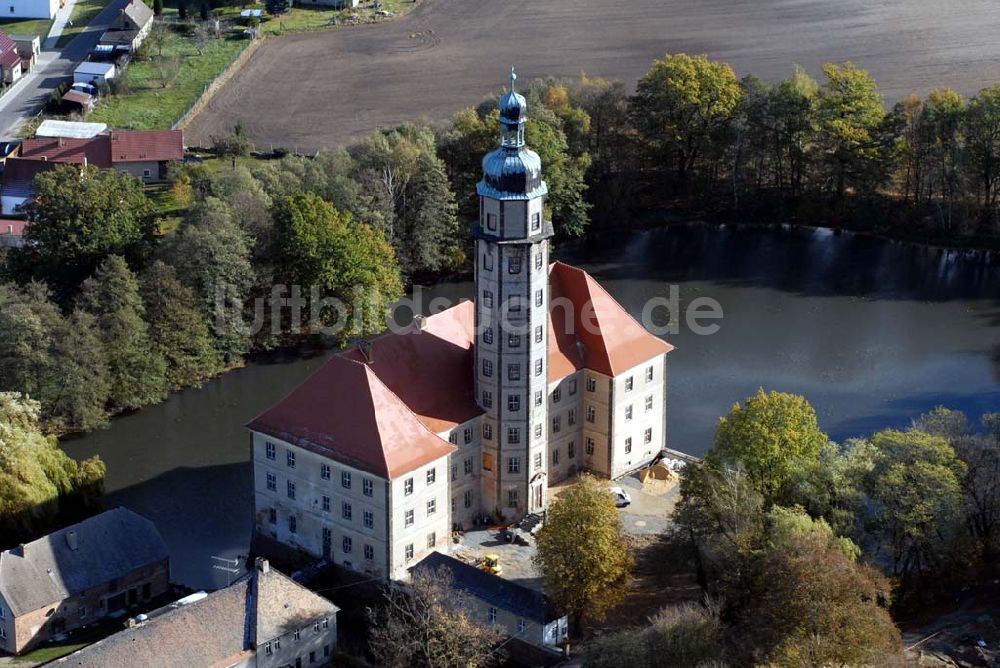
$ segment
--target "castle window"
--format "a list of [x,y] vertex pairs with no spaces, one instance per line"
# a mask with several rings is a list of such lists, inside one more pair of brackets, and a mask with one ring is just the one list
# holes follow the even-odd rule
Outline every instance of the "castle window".
[[534,436],[536,439],[542,437],[543,429],[542,430],[542,425],[543,424],[539,423],[534,425]]
[[488,327],[483,331],[482,339],[483,337],[483,343],[488,345],[492,345],[493,341],[493,332],[492,328]]
[[289,533],[297,533],[297,519],[295,515],[290,515],[288,521]]
[[352,542],[352,538],[344,535],[342,542],[342,548],[344,553],[351,553],[353,547]]
[[493,366],[492,361],[484,359],[482,365],[482,372],[484,377],[491,377],[493,374]]
[[586,386],[588,392],[596,392],[596,380],[594,377],[588,376]]
[[275,453],[276,449],[275,444],[270,442],[266,442],[266,458],[273,461],[276,457]]
[[508,346],[511,348],[518,348],[520,345],[520,336],[516,334],[508,334]]
[[351,473],[347,471],[342,471],[342,487],[346,489],[350,489],[352,484]]
[[286,463],[288,468],[295,468],[295,453],[292,451],[288,451],[286,457]]
[[275,508],[269,508],[269,524],[277,524],[277,512]]
[[520,395],[516,394],[512,394],[508,396],[508,410],[511,412],[515,412],[519,411],[520,407]]
[[469,444],[472,440],[473,434],[473,429],[468,427],[464,429],[463,435],[465,444]]
[[322,510],[325,512],[330,512],[331,500],[329,496],[323,494],[322,499]]
[[650,366],[646,368],[646,373],[645,377],[647,382],[651,382],[653,380],[654,374],[654,366]]
[[542,467],[543,460],[543,456],[541,452],[534,454],[534,469],[536,470]]
[[408,496],[412,494],[414,488],[413,477],[407,478],[404,482],[404,495]]
[[569,381],[569,395],[574,396],[577,391],[577,380],[574,378]]
[[535,406],[541,406],[543,401],[543,394],[541,390],[536,390],[534,396],[534,402]]
[[633,415],[633,408],[631,404],[625,407],[625,419],[626,421],[630,421],[632,419]]
[[552,429],[553,433],[559,433],[561,430],[561,416],[556,416],[552,418]]
[[266,473],[266,483],[267,489],[272,491],[276,491],[276,475],[272,473]]
[[493,293],[488,290],[483,290],[483,304],[485,308],[493,308]]
[[647,412],[652,410],[654,402],[652,394],[645,398],[645,409]]
[[411,508],[411,510],[405,511],[404,517],[404,526],[409,527],[413,525],[414,521],[414,512]]
[[453,463],[450,468],[450,480],[453,481],[457,480],[458,470],[457,464]]
[[483,269],[489,271],[493,269],[493,258],[491,254],[487,252],[483,254],[482,259],[483,257]]
[[558,466],[559,462],[559,452],[558,448],[553,450],[552,449],[551,457],[553,466]]
[[449,435],[449,442],[454,445],[457,445],[458,441],[458,436],[457,432],[451,432]]
[[482,403],[485,408],[492,408],[492,392],[488,390],[484,390],[482,394]]
[[632,438],[628,436],[625,440],[625,453],[627,454],[631,453],[632,449]]
[[363,513],[363,526],[366,528],[373,528],[373,512],[369,510],[365,510]]
[[464,460],[463,464],[463,468],[464,474],[468,475],[472,473],[473,465],[473,461],[472,457],[469,457]]
[[436,544],[436,534],[437,533],[433,532],[427,535],[427,549],[433,549]]
[[543,290],[537,290],[535,294],[535,307],[541,307],[543,303]]
[[513,474],[519,473],[520,467],[519,457],[508,457],[508,473]]
[[494,607],[490,607],[488,613],[488,623],[496,623],[497,617],[497,609]]
[[569,425],[576,425],[576,408],[570,408],[567,415],[567,421]]
[[509,297],[508,308],[509,312],[520,312],[521,308],[521,300],[519,295],[513,295]]
[[[518,489],[509,489],[508,492],[508,507],[517,507],[518,503]],[[495,609],[491,609],[493,619],[495,619]]]
[[534,334],[535,343],[541,343],[543,336],[543,330],[541,325],[537,325],[535,329],[535,336]]
[[509,427],[508,430],[508,439],[507,437],[508,444],[519,444],[520,440],[519,433],[519,429],[515,427]]
[[414,550],[412,544],[406,544],[404,551],[404,556],[407,561],[412,560],[414,555]]
[[575,441],[569,441],[567,448],[567,455],[569,459],[575,459]]
[[470,490],[466,490],[464,493],[464,508],[468,508],[472,507],[473,501],[473,492]]
[[593,455],[594,453],[595,446],[594,442],[592,438],[587,438],[585,443],[586,455]]
[[342,502],[342,518],[351,522],[352,518],[352,505],[346,502]]
[[652,439],[652,430],[651,428],[647,428],[644,433],[644,444],[647,444],[651,443]]
[[557,388],[553,390],[552,399],[553,403],[558,403],[561,399],[561,388]]
[[328,480],[331,478],[331,469],[329,465],[321,462],[321,479]]
[[426,502],[426,514],[429,516],[436,514],[436,499],[431,499]]
[[542,267],[543,260],[543,256],[541,252],[538,252],[535,256],[535,269],[539,271]]
[[633,378],[634,377],[630,376],[626,378],[625,383],[625,390],[628,391],[632,391],[633,387]]
[[508,365],[508,379],[511,381],[516,381],[520,380],[520,364],[514,364]]
[[496,230],[497,224],[497,218],[496,214],[490,213],[486,213],[486,222],[487,230],[493,231]]
[[294,482],[288,481],[287,483],[286,492],[289,499],[295,499],[296,493],[296,486]]
[[541,226],[541,213],[533,213],[531,219],[531,230],[536,231],[540,230]]
[[587,422],[594,423],[596,419],[596,411],[593,405],[587,405],[586,410],[586,418]]
[[[374,550],[372,546],[366,544],[364,547],[364,558],[367,560],[372,560],[374,557]],[[328,652],[328,647],[324,650]]]
[[516,274],[520,273],[521,269],[521,260],[520,256],[511,256],[508,260],[508,269],[510,274]]
[[373,496],[373,480],[366,478],[363,481],[363,494],[369,497]]
[[492,440],[492,424],[484,423],[482,429],[482,434],[484,439],[488,440]]
[[430,468],[426,473],[426,485],[430,485],[436,482],[436,468]]

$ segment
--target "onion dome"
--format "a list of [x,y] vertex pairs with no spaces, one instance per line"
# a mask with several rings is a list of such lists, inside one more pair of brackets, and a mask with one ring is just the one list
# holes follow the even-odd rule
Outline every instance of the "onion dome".
[[547,187],[541,176],[541,161],[538,155],[525,146],[524,134],[527,115],[527,104],[525,98],[514,90],[516,75],[512,66],[510,76],[510,90],[499,99],[501,139],[499,148],[487,154],[483,159],[483,179],[477,186],[477,194],[495,199],[530,199],[546,195]]

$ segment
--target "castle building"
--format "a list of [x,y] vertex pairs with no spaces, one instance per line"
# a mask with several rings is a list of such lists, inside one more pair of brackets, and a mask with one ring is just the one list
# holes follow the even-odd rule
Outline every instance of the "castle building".
[[484,513],[513,520],[546,510],[549,486],[583,471],[614,479],[647,464],[664,448],[666,423],[666,357],[672,346],[649,333],[585,271],[548,259],[552,224],[544,218],[545,185],[539,156],[525,145],[526,100],[515,91],[512,71],[510,91],[500,98],[500,146],[483,158],[483,178],[477,186],[481,214],[472,227],[475,249],[475,298],[414,322],[406,331],[384,335],[331,358],[289,396],[251,421],[255,536],[373,575],[398,578],[431,551],[447,552],[453,526],[468,528]]

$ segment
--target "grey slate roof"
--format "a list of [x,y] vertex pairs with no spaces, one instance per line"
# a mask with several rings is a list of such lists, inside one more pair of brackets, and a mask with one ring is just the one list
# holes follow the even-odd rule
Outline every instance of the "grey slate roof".
[[452,577],[454,587],[499,609],[503,609],[523,618],[530,619],[544,625],[563,616],[553,609],[545,595],[541,592],[483,571],[476,567],[439,552],[433,552],[409,570],[412,573],[442,569]]
[[144,27],[149,21],[153,20],[154,14],[153,10],[141,0],[132,0],[123,10],[115,26],[118,29],[128,29],[133,28],[138,30]]
[[253,647],[324,617],[333,618],[338,609],[333,604],[271,568],[266,573],[255,569],[230,586],[210,594],[206,598],[183,607],[150,613],[150,619],[140,625],[126,629],[57,661],[51,665],[78,668],[106,668],[112,666],[156,666],[160,668],[195,668],[201,666],[227,666],[251,655]]
[[[16,616],[50,605],[143,567],[168,558],[167,547],[153,523],[128,509],[119,508],[110,510],[26,544],[23,557],[20,547],[0,553],[0,591],[12,612]],[[70,548],[69,534],[75,535],[76,549]]]

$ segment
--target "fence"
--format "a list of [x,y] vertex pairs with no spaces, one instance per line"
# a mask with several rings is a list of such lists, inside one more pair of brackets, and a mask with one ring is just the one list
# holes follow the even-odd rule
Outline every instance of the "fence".
[[214,95],[253,54],[265,38],[262,33],[256,38],[250,41],[230,64],[217,76],[210,82],[205,85],[203,92],[181,116],[171,125],[172,129],[185,129],[190,122],[211,100]]

